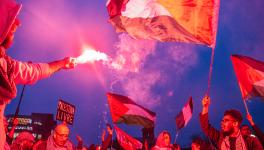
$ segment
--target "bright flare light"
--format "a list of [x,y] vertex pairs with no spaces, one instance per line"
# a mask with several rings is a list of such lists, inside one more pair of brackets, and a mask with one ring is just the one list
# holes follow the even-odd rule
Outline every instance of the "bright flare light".
[[100,61],[100,60],[104,61],[108,61],[108,56],[104,53],[97,51],[93,49],[90,49],[86,48],[85,50],[84,48],[83,54],[76,58],[76,63],[81,64],[89,62]]

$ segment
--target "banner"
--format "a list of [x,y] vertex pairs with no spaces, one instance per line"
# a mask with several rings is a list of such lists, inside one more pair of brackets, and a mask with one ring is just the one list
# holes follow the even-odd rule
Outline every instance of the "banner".
[[60,99],[59,98],[57,109],[56,120],[64,121],[69,124],[72,125],[74,120],[75,110],[75,106],[71,104]]

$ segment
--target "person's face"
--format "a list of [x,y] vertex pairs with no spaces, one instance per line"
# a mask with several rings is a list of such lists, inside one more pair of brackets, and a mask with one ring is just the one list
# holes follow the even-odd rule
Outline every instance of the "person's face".
[[233,117],[229,115],[225,115],[222,120],[221,123],[221,128],[224,133],[228,135],[229,135],[234,132],[234,128],[238,123]]
[[64,146],[66,143],[68,139],[69,133],[69,129],[67,127],[61,126],[63,127],[56,128],[55,131],[54,136],[54,140],[56,144],[56,145],[60,146]]
[[163,136],[165,146],[169,146],[170,144],[170,138],[169,134],[165,133]]
[[196,143],[192,143],[191,146],[191,150],[200,150],[200,145]]
[[14,33],[15,33],[18,26],[17,24],[13,24],[5,39],[6,40],[4,40],[2,45],[6,48],[4,49],[8,49],[10,46],[11,48],[11,46],[13,42],[14,37]]
[[242,126],[241,129],[241,134],[244,135],[250,136],[251,135],[251,131],[249,127],[250,126]]

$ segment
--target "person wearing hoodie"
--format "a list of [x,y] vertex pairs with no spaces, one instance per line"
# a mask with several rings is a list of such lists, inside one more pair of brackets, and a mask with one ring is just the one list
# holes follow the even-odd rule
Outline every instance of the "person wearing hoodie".
[[6,105],[13,99],[16,97],[17,93],[16,84],[33,84],[39,80],[45,78],[50,77],[54,73],[62,69],[69,69],[74,68],[76,64],[74,58],[67,57],[61,60],[55,61],[48,63],[31,63],[23,62],[16,60],[12,58],[7,54],[7,50],[11,47],[14,39],[14,34],[17,28],[20,24],[20,22],[17,18],[17,14],[18,14],[22,6],[21,4],[17,4],[14,0],[1,0],[0,11],[1,16],[0,23],[0,149],[3,149],[6,141],[6,134],[4,128],[4,113]]
[[155,146],[150,150],[173,150],[173,147],[171,143],[171,136],[169,132],[167,131],[163,131],[158,135]]

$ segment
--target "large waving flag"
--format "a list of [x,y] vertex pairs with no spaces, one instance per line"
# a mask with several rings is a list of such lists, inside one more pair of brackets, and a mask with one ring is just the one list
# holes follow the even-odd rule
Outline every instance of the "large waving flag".
[[188,101],[183,108],[176,117],[176,122],[177,130],[179,130],[187,125],[187,124],[191,118],[192,117],[193,109],[193,104],[192,97],[190,97]]
[[129,33],[132,37],[136,38],[151,39],[155,39],[161,41],[165,41],[188,42],[199,44],[204,44],[211,47],[215,46],[217,28],[219,5],[219,0],[108,0],[106,5],[107,5],[108,12],[110,17],[109,21],[115,28],[117,32],[125,32]]
[[22,6],[21,4],[18,4],[14,1],[16,0],[0,0],[0,43],[2,43],[6,37],[10,29],[12,24],[14,23],[15,19],[19,12]]
[[118,142],[122,147],[123,148],[126,150],[135,150],[142,149],[142,145],[143,146],[141,142],[130,136],[126,133],[116,126],[114,126],[115,128],[115,130]]
[[246,56],[234,55],[232,55],[231,58],[236,75],[239,85],[242,96],[242,98],[245,100],[254,97],[259,97],[264,98],[264,62],[262,62]]
[[141,125],[146,128],[154,127],[154,125],[156,118],[156,114],[153,112],[139,105],[134,102],[129,98],[125,96],[109,93],[108,92],[107,96],[111,114],[113,122],[116,123],[123,123],[135,125]]

